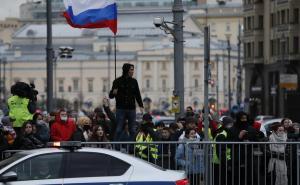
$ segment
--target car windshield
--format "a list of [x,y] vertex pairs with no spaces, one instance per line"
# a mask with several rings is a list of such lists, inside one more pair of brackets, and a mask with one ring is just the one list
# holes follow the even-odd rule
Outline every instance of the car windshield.
[[13,162],[26,156],[28,154],[15,153],[17,154],[15,154],[11,157],[0,162],[0,169],[4,168],[5,167]]

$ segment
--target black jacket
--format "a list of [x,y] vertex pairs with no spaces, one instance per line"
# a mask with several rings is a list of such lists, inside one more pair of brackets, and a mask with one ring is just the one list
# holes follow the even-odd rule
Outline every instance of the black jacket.
[[[143,103],[141,97],[139,87],[136,79],[126,76],[122,76],[113,81],[113,86],[109,94],[109,96],[112,100],[112,98],[116,98],[116,108],[119,109],[130,109],[128,110],[134,109],[134,111],[136,107],[135,104],[135,100],[136,100],[139,106],[142,107],[143,107]],[[114,96],[113,91],[114,89],[118,89],[116,96],[115,94]]]
[[44,147],[44,144],[32,134],[28,135],[24,135],[24,136],[21,140],[21,149],[33,149],[40,148]]
[[72,141],[77,141],[86,142],[83,132],[83,130],[77,126],[76,130],[73,134],[71,138]]

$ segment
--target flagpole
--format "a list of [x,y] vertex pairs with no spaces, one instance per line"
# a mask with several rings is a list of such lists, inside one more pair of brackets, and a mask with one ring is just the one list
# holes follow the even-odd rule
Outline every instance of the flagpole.
[[116,65],[117,57],[116,52],[117,54],[116,40],[116,35],[114,35],[114,50],[115,62],[114,60],[115,64],[115,80],[116,78]]

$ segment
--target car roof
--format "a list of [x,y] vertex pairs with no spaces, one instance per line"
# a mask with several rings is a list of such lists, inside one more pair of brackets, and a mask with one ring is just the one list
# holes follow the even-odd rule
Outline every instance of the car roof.
[[275,119],[269,119],[263,122],[263,125],[266,125],[271,124],[277,122],[281,122],[283,118],[277,118]]

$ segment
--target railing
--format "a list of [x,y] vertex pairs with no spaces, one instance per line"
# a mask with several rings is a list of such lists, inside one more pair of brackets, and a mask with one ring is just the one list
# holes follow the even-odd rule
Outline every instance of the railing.
[[[148,143],[126,142],[87,142],[82,145],[88,147],[107,148],[105,149],[115,150],[144,159],[146,161],[150,162],[167,169],[176,170],[185,170],[191,185],[271,185],[275,184],[290,185],[296,185],[300,184],[300,142],[282,142],[278,143],[268,142],[158,142]],[[13,151],[7,151],[3,152],[3,156],[10,156],[7,154],[19,152],[18,149]]]

